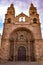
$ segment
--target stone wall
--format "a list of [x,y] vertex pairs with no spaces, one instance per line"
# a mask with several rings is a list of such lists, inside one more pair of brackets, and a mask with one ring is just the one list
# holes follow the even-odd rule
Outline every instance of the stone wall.
[[1,33],[0,35],[0,48],[1,46]]
[[1,57],[1,33],[0,35],[0,59]]
[[41,40],[37,39],[35,42],[35,48],[36,52],[35,50],[36,54],[37,60],[42,61],[43,61],[43,39],[39,39]]

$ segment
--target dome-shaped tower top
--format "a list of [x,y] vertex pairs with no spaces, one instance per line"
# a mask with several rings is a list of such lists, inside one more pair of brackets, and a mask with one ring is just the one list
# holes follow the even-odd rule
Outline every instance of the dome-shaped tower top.
[[14,6],[15,5],[11,4],[7,11],[7,14],[15,15],[15,11]]

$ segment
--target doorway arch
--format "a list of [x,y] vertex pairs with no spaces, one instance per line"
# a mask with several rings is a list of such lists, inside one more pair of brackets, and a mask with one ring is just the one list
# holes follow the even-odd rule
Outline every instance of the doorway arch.
[[18,49],[18,61],[26,61],[26,48],[24,46],[20,46]]
[[[10,57],[11,57],[11,53],[12,53],[12,56],[13,56],[13,54],[15,54],[15,57],[12,58],[15,58],[14,60],[16,61],[26,61],[27,57],[29,60],[28,61],[36,61],[36,59],[35,59],[34,36],[33,36],[33,33],[29,30],[27,28],[24,28],[22,27],[22,28],[18,28],[12,31],[11,35],[10,35],[10,40],[11,42],[10,42],[11,48],[10,48],[10,52],[11,52],[10,54]],[[25,45],[27,45],[27,47],[28,49],[26,50]],[[13,45],[13,53],[11,49]],[[17,55],[15,51],[17,51],[18,54]],[[26,54],[28,55],[28,57],[26,56]],[[15,43],[12,45],[12,43]],[[14,49],[14,46],[15,46],[15,49]],[[29,53],[26,53],[29,52]],[[23,43],[21,44],[21,43]],[[20,46],[20,47],[19,46]],[[19,48],[18,47],[19,47]],[[28,51],[27,51],[28,50]],[[23,55],[24,55],[24,56]]]

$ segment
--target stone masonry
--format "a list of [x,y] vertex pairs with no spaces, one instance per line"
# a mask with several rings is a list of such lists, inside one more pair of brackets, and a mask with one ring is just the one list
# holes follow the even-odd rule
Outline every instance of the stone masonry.
[[1,52],[0,56],[0,60],[1,59],[5,61],[10,61],[8,60],[17,61],[29,61],[27,62],[32,61],[43,61],[43,40],[41,34],[41,25],[38,12],[37,11],[36,7],[33,7],[35,6],[31,3],[29,10],[29,16],[28,16],[23,13],[22,13],[17,16],[15,16],[15,9],[13,4],[10,5],[10,7],[8,7],[7,12],[5,15],[5,17],[4,24],[2,25],[4,25],[2,37],[1,42],[1,49],[0,54]]

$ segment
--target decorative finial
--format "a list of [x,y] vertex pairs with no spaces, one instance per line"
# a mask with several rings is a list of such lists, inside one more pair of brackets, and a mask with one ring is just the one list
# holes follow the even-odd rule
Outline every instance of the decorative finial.
[[12,7],[15,5],[12,3],[11,6]]
[[34,6],[32,2],[31,5],[32,6]]

